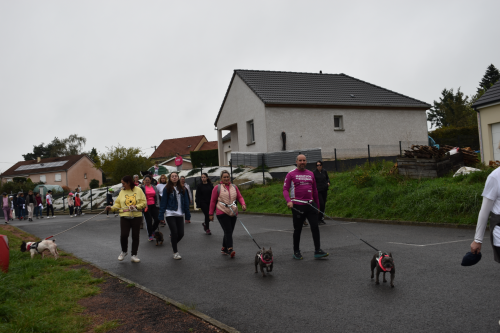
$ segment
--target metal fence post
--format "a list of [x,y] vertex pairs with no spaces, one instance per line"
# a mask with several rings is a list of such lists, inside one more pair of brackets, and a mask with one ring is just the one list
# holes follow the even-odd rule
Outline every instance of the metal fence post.
[[371,164],[370,151],[370,145],[368,145],[368,160],[369,164]]
[[262,169],[263,181],[263,185],[265,185],[265,176],[264,161],[264,154],[262,154],[262,161],[261,165]]
[[229,160],[230,167],[231,183],[233,182],[233,172],[232,163],[232,159]]
[[335,167],[336,172],[338,172],[337,156],[336,152],[336,148],[334,148],[335,165]]
[[63,210],[65,213],[65,201],[64,198],[65,200],[64,192],[63,190],[62,202],[63,200]]
[[402,156],[402,144],[400,140],[399,142],[400,156]]
[[90,210],[92,211],[93,206],[92,193],[92,187],[90,190],[90,194],[91,208]]

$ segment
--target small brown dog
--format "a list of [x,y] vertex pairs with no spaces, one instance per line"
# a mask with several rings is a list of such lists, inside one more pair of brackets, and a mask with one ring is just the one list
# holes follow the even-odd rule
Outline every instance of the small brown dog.
[[48,250],[54,257],[57,261],[58,256],[57,245],[54,240],[42,240],[44,241],[36,242],[29,242],[27,243],[23,241],[21,247],[21,252],[24,252],[29,251],[31,255],[32,260],[33,259],[35,254],[38,253],[42,255],[42,260],[44,257],[44,251]]
[[154,233],[154,237],[156,240],[156,246],[161,245],[162,245],[164,240],[163,235],[164,234],[158,231],[155,231]]
[[379,285],[379,274],[383,271],[383,283],[387,282],[385,275],[389,271],[391,278],[390,284],[393,289],[395,284],[393,284],[395,273],[395,267],[392,255],[391,253],[387,254],[380,251],[373,256],[371,263],[371,279],[375,278],[374,277],[374,270],[376,267],[376,284]]

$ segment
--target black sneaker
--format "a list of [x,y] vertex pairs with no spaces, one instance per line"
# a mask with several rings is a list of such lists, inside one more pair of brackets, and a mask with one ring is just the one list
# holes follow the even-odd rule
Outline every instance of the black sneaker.
[[294,252],[293,257],[294,259],[298,260],[302,260],[303,258],[300,251],[301,250]]
[[318,223],[320,225],[325,225],[326,224],[324,220],[319,220]]
[[320,249],[317,251],[315,251],[314,255],[315,259],[319,259],[325,257],[327,257],[329,254]]
[[228,253],[225,247],[222,247],[221,250],[221,254],[226,255],[228,255]]

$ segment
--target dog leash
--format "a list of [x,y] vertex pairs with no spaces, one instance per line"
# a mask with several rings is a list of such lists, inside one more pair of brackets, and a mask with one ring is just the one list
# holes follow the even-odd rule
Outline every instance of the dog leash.
[[[302,202],[307,204],[316,210],[321,213],[325,216],[329,218],[334,221],[336,225],[341,226],[342,228],[350,233],[356,237],[367,245],[374,249],[374,250],[379,251],[379,250],[364,240],[356,234],[340,224],[336,223],[333,217],[327,215],[323,212],[321,212],[318,208],[314,206],[309,202],[308,202],[296,200],[293,201],[297,201]],[[291,208],[300,214],[304,214],[301,211],[293,207]]]
[[249,235],[254,242],[258,247],[260,250],[261,248],[255,240],[251,234],[240,219],[238,217],[232,209],[231,206],[233,205],[229,205],[225,204],[225,206],[229,208],[233,214],[237,217],[238,220]]
[[82,224],[87,222],[101,214],[107,210],[103,210],[103,211],[84,221],[66,230],[56,234],[48,237],[43,240],[46,240],[56,236],[66,232],[79,226]]

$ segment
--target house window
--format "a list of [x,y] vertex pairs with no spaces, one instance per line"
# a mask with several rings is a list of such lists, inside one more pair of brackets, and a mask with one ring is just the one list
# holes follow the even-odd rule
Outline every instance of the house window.
[[247,130],[248,144],[256,143],[255,142],[254,125],[254,124],[253,120],[247,122]]
[[40,175],[40,182],[41,182],[45,183],[46,181],[46,176],[44,175]]
[[87,179],[87,174],[85,172],[84,176],[84,179]]
[[55,176],[55,180],[56,182],[60,182],[61,180],[61,174],[60,173],[56,173]]
[[343,116],[334,116],[334,130],[342,130],[344,129],[343,122]]

